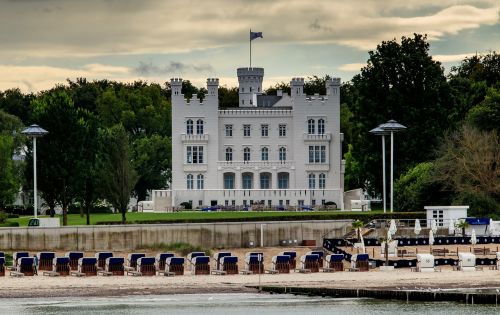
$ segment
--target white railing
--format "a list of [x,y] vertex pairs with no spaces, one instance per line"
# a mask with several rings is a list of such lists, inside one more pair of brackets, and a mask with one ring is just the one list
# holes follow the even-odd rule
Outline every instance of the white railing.
[[218,161],[218,169],[228,169],[228,168],[232,169],[239,168],[243,169],[256,168],[267,168],[271,169],[278,168],[282,168],[295,169],[295,161]]

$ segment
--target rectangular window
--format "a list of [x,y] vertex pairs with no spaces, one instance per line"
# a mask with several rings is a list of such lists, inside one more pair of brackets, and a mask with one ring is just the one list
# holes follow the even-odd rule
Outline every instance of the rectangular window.
[[282,137],[286,137],[286,124],[279,124],[279,136]]
[[263,124],[262,126],[261,124],[261,136],[264,137],[268,137],[268,133],[269,127],[267,124]]
[[204,149],[203,146],[187,146],[187,164],[202,164],[204,159],[203,154]]
[[326,163],[326,146],[309,146],[309,163]]
[[225,136],[228,137],[232,137],[233,135],[233,125],[229,124],[227,125],[225,125]]
[[250,125],[245,124],[244,126],[243,124],[243,133],[244,137],[250,137]]
[[202,206],[203,203],[202,200],[199,200],[199,201],[198,205],[201,206]]

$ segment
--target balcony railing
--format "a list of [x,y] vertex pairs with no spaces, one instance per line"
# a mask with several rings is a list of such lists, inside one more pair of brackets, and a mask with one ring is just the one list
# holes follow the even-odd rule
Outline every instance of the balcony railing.
[[295,169],[295,161],[218,161],[218,170],[225,169],[278,169],[280,168]]
[[304,133],[303,136],[304,141],[331,141],[331,133],[319,134],[310,134]]
[[209,138],[209,135],[207,134],[181,134],[181,140],[184,142],[208,142]]

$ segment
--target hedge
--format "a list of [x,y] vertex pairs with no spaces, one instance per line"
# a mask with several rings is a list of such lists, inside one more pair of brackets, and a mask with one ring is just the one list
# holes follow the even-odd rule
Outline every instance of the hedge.
[[[368,212],[350,213],[335,212],[337,213],[319,214],[309,213],[301,215],[287,216],[280,215],[264,217],[223,218],[208,218],[196,219],[192,218],[164,220],[147,220],[127,221],[126,224],[162,224],[185,223],[204,223],[227,222],[248,222],[271,221],[291,221],[314,220],[359,220],[367,223],[372,220],[395,219],[426,219],[426,212],[409,212],[383,213],[372,213]],[[96,222],[96,225],[119,225],[122,223],[118,221],[103,221],[99,222]]]

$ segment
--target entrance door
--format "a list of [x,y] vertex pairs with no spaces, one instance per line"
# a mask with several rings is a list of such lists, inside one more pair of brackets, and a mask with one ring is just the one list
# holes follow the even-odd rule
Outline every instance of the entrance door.
[[211,200],[211,206],[217,206],[217,200]]

